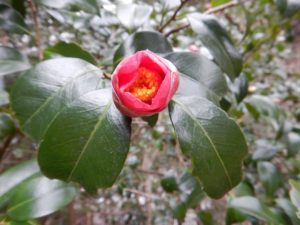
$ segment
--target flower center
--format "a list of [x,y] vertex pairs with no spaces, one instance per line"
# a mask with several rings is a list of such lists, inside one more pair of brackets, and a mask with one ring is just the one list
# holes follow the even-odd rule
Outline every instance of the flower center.
[[148,69],[144,67],[140,67],[137,71],[137,77],[135,81],[128,87],[127,87],[125,91],[127,91],[139,99],[144,102],[149,103],[150,101],[156,94],[162,81],[161,76],[156,72]]

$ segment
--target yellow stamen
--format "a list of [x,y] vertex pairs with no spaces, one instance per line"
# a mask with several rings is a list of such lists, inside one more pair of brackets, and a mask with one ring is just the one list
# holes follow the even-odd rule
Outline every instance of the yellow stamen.
[[137,72],[137,77],[135,81],[128,87],[127,87],[125,91],[127,91],[142,101],[148,103],[156,94],[159,88],[161,81],[161,77],[157,72],[153,71],[150,70],[144,67],[140,67]]

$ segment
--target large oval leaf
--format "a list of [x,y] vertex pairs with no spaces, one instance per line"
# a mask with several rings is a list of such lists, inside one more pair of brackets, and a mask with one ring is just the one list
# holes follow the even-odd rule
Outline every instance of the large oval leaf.
[[226,113],[209,101],[205,99],[197,97],[179,97],[171,102],[169,108],[171,119],[176,131],[182,151],[192,159],[193,163],[193,173],[200,178],[205,190],[210,197],[216,198],[220,198],[227,192],[240,182],[242,176],[241,169],[242,161],[247,153],[247,147],[245,139],[240,129],[236,123],[226,115]]
[[26,70],[30,68],[31,66],[26,56],[20,53],[20,52],[13,48],[5,47],[0,46],[0,76],[3,75],[9,74]]
[[16,115],[19,120],[24,131],[28,133],[34,140],[38,142],[41,140],[49,125],[55,118],[60,110],[75,99],[88,92],[98,89],[101,81],[101,76],[102,72],[96,67],[80,59],[68,58],[62,58],[58,59],[54,59],[43,62],[30,70],[17,81],[11,93],[11,104],[13,109],[16,113]]
[[176,67],[180,73],[180,84],[178,89],[177,94],[190,96],[194,95],[211,99],[219,99],[225,95],[228,89],[227,87],[227,83],[222,71],[220,70],[218,66],[204,56],[197,54],[185,52],[177,53],[171,53],[165,56],[165,58],[172,62]]
[[26,220],[30,219],[44,216],[54,212],[62,208],[72,201],[76,193],[76,189],[72,186],[60,181],[56,180],[50,180],[44,177],[37,177],[19,186],[12,199],[7,211],[8,215],[12,218],[16,220]]
[[41,144],[38,159],[42,171],[48,176],[52,178],[57,178],[68,181],[75,181],[83,185],[88,192],[95,192],[98,187],[108,187],[112,185],[121,171],[129,149],[130,127],[130,119],[122,115],[115,107],[112,103],[111,94],[111,90],[104,89],[88,93],[67,106],[56,118],[49,128],[45,136],[44,140]]
[[160,54],[172,52],[172,48],[170,44],[167,40],[161,33],[150,31],[143,31],[141,32],[137,32],[128,37],[119,47],[116,51],[114,57],[113,61],[115,66],[121,61],[123,57],[131,55],[138,51],[147,49],[153,52]]
[[0,28],[9,32],[21,34],[30,34],[30,33],[27,26],[24,21],[24,19],[21,14],[12,8],[5,4],[1,4],[0,2]]
[[218,65],[222,68],[222,70],[232,78],[239,76],[242,69],[242,59],[240,55],[233,45],[233,44],[229,36],[223,27],[219,23],[215,17],[211,15],[204,15],[196,13],[188,15],[189,21],[194,32],[198,34],[202,42],[210,51]]

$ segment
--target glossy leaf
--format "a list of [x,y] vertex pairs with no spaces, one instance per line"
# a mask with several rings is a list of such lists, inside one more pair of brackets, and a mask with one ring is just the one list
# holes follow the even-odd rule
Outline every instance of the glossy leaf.
[[60,42],[55,45],[47,48],[44,51],[44,58],[46,59],[60,57],[70,57],[79,58],[96,65],[97,63],[95,58],[90,53],[79,46],[78,44],[74,43],[73,43]]
[[161,185],[165,191],[171,193],[178,190],[178,186],[177,182],[176,177],[171,175],[172,176],[168,175],[164,177],[163,177],[160,182]]
[[16,187],[29,178],[39,173],[39,168],[35,159],[33,160],[27,161],[19,164],[2,173],[0,176],[0,205],[10,196],[15,187]]
[[28,219],[41,217],[52,213],[62,208],[72,201],[76,193],[76,189],[72,186],[60,181],[56,180],[50,180],[44,177],[37,177],[19,186],[17,190],[14,194],[12,198],[11,202],[8,207],[7,214],[12,218],[16,220],[28,220]]
[[80,59],[68,58],[60,58],[42,62],[28,72],[18,80],[11,94],[12,106],[24,130],[38,142],[43,140],[40,146],[38,158],[41,169],[47,176],[68,181],[75,181],[81,184],[90,192],[95,192],[98,187],[106,187],[111,186],[121,171],[129,148],[130,126],[130,119],[121,114],[112,103],[111,96],[111,90],[100,89],[102,81],[101,72],[98,68]]
[[29,69],[31,66],[26,56],[21,53],[15,49],[14,48],[4,47],[0,46],[0,76],[17,72],[20,72]]
[[151,14],[153,8],[149,6],[144,4],[145,5],[129,4],[119,4],[121,5],[117,5],[116,14],[122,25],[129,29],[134,29],[139,27],[145,23],[149,18]]
[[130,127],[130,119],[122,115],[116,108],[112,102],[111,95],[111,90],[102,89],[90,92],[75,100],[59,113],[48,129],[43,141],[40,146],[38,159],[41,169],[48,177],[61,179],[67,181],[74,181],[79,183],[89,192],[95,193],[98,187],[111,187],[122,169],[129,149]]
[[286,135],[286,139],[288,154],[289,156],[293,156],[295,155],[299,152],[300,148],[300,135],[298,133],[294,132],[290,132]]
[[21,34],[30,34],[30,33],[27,26],[24,21],[24,18],[17,11],[5,4],[1,4],[0,2],[0,29],[2,29],[9,32]]
[[244,197],[236,198],[231,200],[229,204],[229,208],[234,208],[246,214],[267,222],[269,224],[279,225],[279,224],[283,225],[287,224],[280,215],[275,213],[269,208],[258,200],[257,198],[253,197],[248,197]]
[[293,180],[289,180],[289,183],[291,187],[290,193],[289,191],[290,198],[293,204],[297,209],[297,215],[299,219],[300,217],[300,182]]
[[215,17],[211,15],[204,15],[195,13],[188,16],[189,21],[194,32],[198,34],[200,39],[204,46],[208,48],[213,56],[215,60],[222,70],[232,78],[239,76],[241,72],[242,68],[242,59],[239,53],[235,48],[229,36],[223,27],[219,23]]
[[[191,157],[193,164],[193,174],[200,178],[205,190],[210,197],[215,198],[220,198],[240,182],[242,174],[241,167],[242,162],[247,153],[247,147],[245,139],[240,129],[236,123],[226,115],[226,113],[209,101],[202,98],[194,97],[179,97],[170,103],[169,109],[172,122],[174,126],[183,153]],[[226,126],[226,131],[223,130]]]
[[257,166],[258,174],[259,178],[263,185],[265,189],[267,194],[272,197],[281,185],[281,175],[278,170],[272,163],[268,162],[259,162]]
[[125,57],[133,54],[138,51],[147,49],[155,53],[162,54],[172,52],[172,48],[170,44],[167,40],[161,33],[150,31],[144,31],[140,32],[137,32],[131,35],[119,46],[114,55],[114,57],[113,61],[115,66]]
[[77,98],[91,91],[98,89],[101,82],[101,76],[102,72],[96,67],[80,59],[68,58],[59,58],[46,61],[39,64],[18,79],[11,93],[11,104],[13,109],[16,113],[16,115],[21,124],[23,130],[31,136],[35,141],[39,142],[42,138],[51,123],[55,118],[60,110]]
[[172,62],[176,67],[180,73],[180,84],[178,89],[177,94],[191,96],[193,95],[207,98],[212,100],[216,99],[218,100],[225,95],[228,89],[226,80],[222,72],[219,67],[205,57],[204,56],[192,53],[183,52],[179,53],[177,52],[175,53],[171,53],[165,56],[165,58]]

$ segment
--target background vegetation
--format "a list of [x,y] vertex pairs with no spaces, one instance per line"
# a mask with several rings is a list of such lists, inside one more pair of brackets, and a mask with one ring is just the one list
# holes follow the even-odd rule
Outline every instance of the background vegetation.
[[[299,225],[300,193],[299,173],[300,169],[300,112],[299,108],[300,86],[300,2],[296,0],[243,0],[237,1],[215,0],[208,1],[170,0],[151,1],[65,0],[0,0],[0,136],[1,140],[0,157],[0,224],[82,224],[87,225],[98,224],[189,224],[219,225],[226,224],[286,224]],[[192,13],[214,14],[230,36],[236,49],[243,57],[243,72],[235,79],[227,79],[229,90],[220,102],[221,107],[239,123],[246,137],[249,152],[243,166],[243,179],[240,184],[221,199],[215,201],[206,195],[199,180],[192,176],[190,160],[182,154],[167,112],[160,113],[157,124],[153,121],[147,122],[139,118],[133,119],[130,150],[123,169],[116,183],[110,189],[99,189],[96,195],[91,196],[77,185],[46,179],[40,172],[36,162],[37,146],[34,141],[22,132],[18,121],[10,105],[9,93],[17,77],[37,63],[46,59],[61,57],[74,57],[83,59],[105,71],[105,82],[109,82],[109,77],[118,59],[116,51],[121,43],[137,31],[157,31],[166,37],[176,51],[194,52],[211,59],[214,52],[199,36],[199,32],[190,17]],[[208,26],[212,39],[226,43],[218,31]],[[230,56],[221,60],[231,60]],[[231,155],[233,161],[236,155]]]

